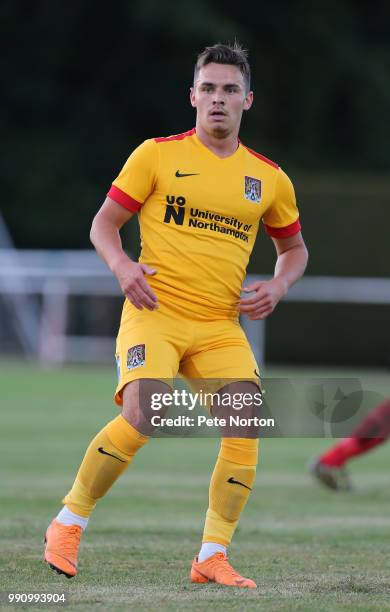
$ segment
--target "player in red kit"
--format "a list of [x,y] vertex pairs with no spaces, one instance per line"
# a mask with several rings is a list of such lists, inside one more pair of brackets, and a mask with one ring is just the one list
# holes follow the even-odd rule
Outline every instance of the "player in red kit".
[[390,435],[390,399],[387,399],[371,411],[368,415],[355,429],[348,438],[344,438],[321,455],[313,464],[310,469],[314,477],[327,487],[333,490],[340,491],[347,491],[352,489],[351,481],[345,467],[352,458],[357,457],[365,453],[386,441]]

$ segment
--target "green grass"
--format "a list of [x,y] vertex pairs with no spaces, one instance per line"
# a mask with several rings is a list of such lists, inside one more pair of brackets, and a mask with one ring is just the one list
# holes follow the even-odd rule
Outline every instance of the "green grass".
[[[113,368],[71,368],[42,370],[27,364],[1,362],[0,367],[1,437],[0,444],[1,493],[0,508],[0,591],[66,591],[71,601],[66,610],[205,610],[209,605],[213,610],[314,611],[390,610],[390,493],[389,480],[390,446],[385,445],[350,465],[357,491],[348,495],[332,494],[313,483],[306,471],[308,461],[330,444],[330,440],[264,439],[256,486],[230,550],[231,562],[244,574],[256,580],[259,586],[255,591],[243,591],[211,585],[191,585],[187,579],[191,561],[199,546],[207,500],[208,483],[218,446],[216,439],[155,439],[139,453],[132,465],[106,498],[99,503],[82,541],[79,574],[72,582],[53,573],[42,563],[42,539],[46,526],[61,505],[61,497],[68,490],[87,444],[96,432],[117,413],[111,397],[115,374]],[[371,382],[383,390],[386,385],[386,373],[367,374]],[[284,376],[287,369],[266,373]]]

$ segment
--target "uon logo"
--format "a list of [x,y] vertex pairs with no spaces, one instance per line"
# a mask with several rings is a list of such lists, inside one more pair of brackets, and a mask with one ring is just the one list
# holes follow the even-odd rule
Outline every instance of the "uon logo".
[[[164,223],[170,223],[171,217],[176,225],[183,225],[185,215],[185,211],[184,206],[186,202],[185,198],[181,196],[176,197],[167,195],[166,198],[167,204],[164,219]],[[176,203],[177,207],[173,205]]]

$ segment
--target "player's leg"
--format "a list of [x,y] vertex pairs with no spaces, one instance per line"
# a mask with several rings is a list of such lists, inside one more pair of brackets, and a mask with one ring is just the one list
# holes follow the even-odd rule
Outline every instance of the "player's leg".
[[331,489],[339,491],[346,491],[352,488],[348,474],[345,468],[347,463],[353,458],[365,453],[387,440],[390,435],[390,400],[385,400],[368,414],[356,428],[352,432],[350,437],[341,440],[317,458],[310,469],[314,477],[318,479],[324,485]]
[[[77,573],[77,552],[82,531],[86,526],[90,515],[98,500],[103,497],[128,466],[136,453],[148,441],[151,431],[145,416],[149,411],[151,393],[166,393],[171,388],[161,380],[171,379],[177,372],[179,361],[177,350],[161,331],[165,324],[160,314],[152,313],[153,320],[149,311],[138,315],[135,319],[130,318],[129,325],[121,325],[117,346],[117,353],[119,364],[119,379],[115,399],[118,405],[123,404],[122,414],[111,421],[97,434],[88,447],[72,488],[63,500],[65,505],[46,531],[45,559],[52,568],[71,577]],[[140,372],[146,379],[139,383]],[[152,380],[153,376],[157,376],[160,380]]]
[[139,388],[142,383],[144,401],[154,393],[167,393],[171,389],[168,385],[159,381],[141,381],[137,380],[127,384],[123,391],[123,412],[104,427],[94,438],[88,447],[72,487],[63,500],[65,505],[50,525],[46,533],[45,561],[54,569],[71,577],[77,573],[77,554],[82,531],[86,528],[89,518],[99,499],[105,496],[114,483],[127,468],[135,455],[147,442],[152,429],[145,416],[149,411],[139,401]]
[[[258,427],[253,425],[240,430],[229,427],[223,431],[220,450],[210,483],[209,494],[209,506],[207,511],[201,549],[192,566],[191,580],[195,582],[215,581],[227,585],[254,588],[256,584],[251,580],[244,578],[234,571],[227,560],[226,552],[253,487],[258,459]],[[230,394],[232,398],[238,395],[253,396],[261,391],[256,382],[258,367],[244,334],[240,328],[232,322],[219,322],[213,326],[213,343],[201,351],[186,359],[181,368],[182,372],[191,379],[197,378],[197,384],[201,385],[201,378],[208,379],[204,381],[208,388],[212,387],[214,381],[225,379],[227,385],[220,389],[220,395]],[[258,416],[258,409],[253,398],[240,412],[240,416],[247,419]],[[221,417],[229,413],[228,407],[220,405],[213,408],[213,415]],[[245,379],[240,382],[229,382],[228,378],[233,379]]]
[[[126,469],[131,462],[135,454],[146,444],[152,431],[151,424],[147,421],[152,393],[166,393],[170,391],[170,387],[165,383],[155,380],[134,380],[125,386],[122,393],[123,401],[122,413],[109,423],[97,434],[88,447],[72,488],[63,500],[67,508],[74,514],[89,517],[98,500],[104,496],[116,480]],[[140,399],[140,387],[143,391]]]
[[[227,560],[227,548],[230,544],[239,521],[253,488],[258,460],[258,426],[241,427],[228,425],[223,429],[220,449],[211,479],[209,490],[209,504],[206,515],[201,549],[192,566],[191,579],[195,582],[204,582],[204,576],[228,585],[253,588],[257,585],[252,580],[244,578],[232,569]],[[235,397],[245,395],[247,399],[259,391],[258,386],[250,382],[239,382],[230,384],[219,391],[221,395]],[[240,418],[247,421],[259,413],[253,403],[240,411]],[[228,423],[231,412],[226,406],[219,406],[212,414],[220,417],[225,416]]]

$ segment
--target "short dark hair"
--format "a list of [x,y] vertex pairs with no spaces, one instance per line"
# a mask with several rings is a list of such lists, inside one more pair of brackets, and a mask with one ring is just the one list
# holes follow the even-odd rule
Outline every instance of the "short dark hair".
[[215,63],[233,65],[238,67],[243,75],[247,91],[250,91],[250,83],[251,77],[250,66],[248,60],[248,52],[237,41],[232,45],[222,44],[220,43],[207,47],[198,55],[194,71],[194,83],[196,79],[200,68],[210,63]]

